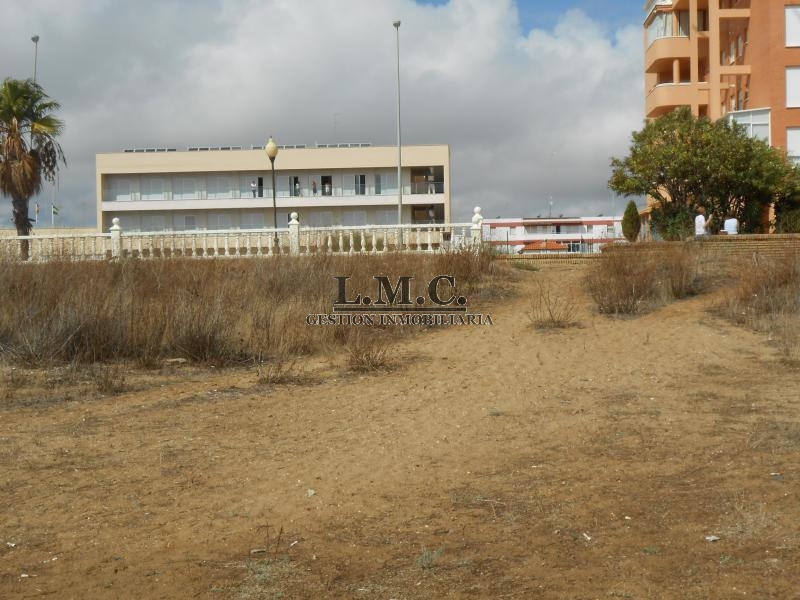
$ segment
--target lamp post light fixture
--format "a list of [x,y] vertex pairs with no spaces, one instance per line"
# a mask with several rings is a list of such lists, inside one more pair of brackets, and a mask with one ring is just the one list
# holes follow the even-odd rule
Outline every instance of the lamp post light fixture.
[[34,66],[33,77],[33,83],[36,84],[37,74],[38,49],[38,42],[40,38],[39,35],[35,35],[31,37],[31,39],[35,46]]
[[392,22],[396,31],[397,81],[397,104],[396,108],[397,116],[397,149],[398,155],[397,174],[398,196],[398,239],[399,249],[401,249],[403,241],[402,222],[402,185],[401,166],[402,162],[401,143],[401,126],[400,93],[400,58],[399,29],[401,24],[401,20],[396,20]]
[[278,252],[277,212],[276,203],[276,195],[275,172],[274,165],[279,149],[271,135],[265,147],[266,153],[271,163],[272,181],[273,213],[274,241],[275,252]]

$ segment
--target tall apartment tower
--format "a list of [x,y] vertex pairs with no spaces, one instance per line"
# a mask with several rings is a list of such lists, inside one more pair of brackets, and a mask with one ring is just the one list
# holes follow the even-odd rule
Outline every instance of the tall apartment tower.
[[746,126],[751,134],[785,150],[796,161],[800,161],[800,0],[649,0],[645,6],[646,18],[644,24],[645,45],[646,117],[655,118],[679,107],[688,106],[695,115],[716,119],[727,116]]

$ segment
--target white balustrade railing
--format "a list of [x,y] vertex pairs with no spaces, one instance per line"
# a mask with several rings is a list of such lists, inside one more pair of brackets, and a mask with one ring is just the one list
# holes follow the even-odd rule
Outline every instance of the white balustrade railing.
[[69,260],[74,261],[136,258],[149,259],[180,257],[204,258],[227,257],[336,254],[340,255],[371,254],[390,252],[436,252],[480,247],[482,240],[482,219],[480,208],[476,208],[471,223],[348,226],[303,228],[293,212],[287,229],[257,229],[205,231],[201,230],[156,232],[124,232],[119,219],[115,217],[109,233],[35,236],[0,238],[0,258],[22,259],[24,255],[24,244],[27,240],[27,259],[33,261]]
[[33,236],[5,237],[0,238],[0,259],[22,259],[27,245],[27,259],[38,262],[44,262],[56,260],[82,261],[87,260],[104,260],[112,258],[112,233],[107,233],[88,234],[53,235]]

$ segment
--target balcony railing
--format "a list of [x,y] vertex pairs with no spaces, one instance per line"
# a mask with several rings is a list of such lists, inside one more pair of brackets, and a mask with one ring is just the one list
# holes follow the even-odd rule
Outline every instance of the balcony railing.
[[[238,189],[227,192],[209,192],[205,190],[198,190],[194,192],[173,192],[151,193],[133,191],[123,194],[106,193],[104,202],[165,201],[228,200],[241,199],[272,199],[272,188],[261,188],[254,190],[247,188]],[[351,189],[320,186],[315,193],[313,189],[302,188],[296,191],[292,190],[280,189],[276,191],[276,197],[281,199],[288,198],[314,198],[337,197],[350,198],[362,196],[397,196],[397,188],[392,188],[358,185]],[[403,186],[403,195],[444,194],[444,182],[438,182],[416,182]]]

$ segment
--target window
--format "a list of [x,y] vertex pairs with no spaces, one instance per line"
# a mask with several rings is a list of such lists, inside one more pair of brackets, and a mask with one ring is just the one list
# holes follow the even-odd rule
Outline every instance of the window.
[[786,72],[787,107],[800,107],[800,67],[787,67]]
[[689,33],[690,15],[689,11],[681,11],[678,13],[679,23],[679,35],[685,37],[689,37]]
[[786,33],[786,47],[795,47],[800,46],[800,6],[786,6],[785,9]]
[[192,230],[197,230],[196,217],[193,215],[176,215],[174,218],[174,226],[177,231]]
[[297,197],[301,197],[303,194],[303,186],[300,177],[294,175],[291,179],[291,184],[290,195]]
[[143,178],[141,183],[142,189],[142,200],[165,200],[165,180],[158,178]]
[[398,217],[396,209],[378,209],[375,211],[374,224],[379,225],[392,225],[397,223]]
[[219,230],[232,229],[233,227],[232,216],[227,213],[209,213],[208,218],[208,230]]
[[367,224],[367,215],[366,211],[343,211],[342,224],[345,226],[362,226]]
[[791,160],[800,165],[800,128],[787,128],[787,153]]
[[172,195],[175,199],[180,200],[199,199],[200,195],[200,185],[198,179],[185,177],[177,180],[177,185],[173,188],[177,191]]
[[276,176],[276,197],[288,197],[292,195],[291,193],[293,181],[289,176]]
[[355,175],[354,181],[355,189],[355,195],[366,195],[366,176],[362,174],[358,174],[360,175]]
[[747,134],[751,137],[763,140],[769,144],[770,142],[770,131],[771,113],[770,109],[757,109],[753,110],[746,110],[737,112],[728,116],[730,119],[744,126]]
[[673,34],[673,13],[656,13],[651,24],[648,27],[647,33],[648,35],[648,44],[651,44],[658,39],[666,37],[671,37]]
[[163,231],[165,228],[165,216],[160,214],[148,215],[145,214],[141,216],[142,222],[142,231],[151,232]]
[[375,195],[380,195],[381,193],[381,175],[379,174],[375,174],[374,179],[374,191]]
[[333,179],[331,175],[322,175],[320,179],[322,191],[322,196],[333,196]]
[[313,211],[308,216],[305,224],[311,227],[330,227],[333,223],[333,213],[330,211]]
[[240,224],[243,229],[257,229],[264,228],[265,224],[264,212],[242,212],[240,216]]
[[126,201],[133,200],[131,181],[127,179],[113,178],[110,185],[110,199],[114,201]]
[[210,199],[229,198],[233,198],[233,181],[231,177],[227,176],[209,176],[207,186],[207,197]]

